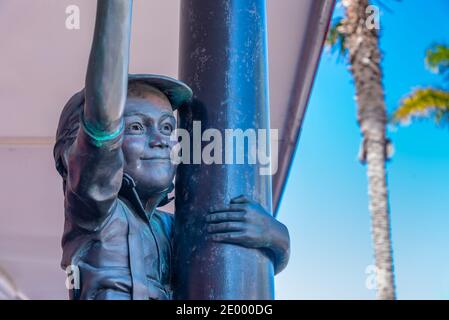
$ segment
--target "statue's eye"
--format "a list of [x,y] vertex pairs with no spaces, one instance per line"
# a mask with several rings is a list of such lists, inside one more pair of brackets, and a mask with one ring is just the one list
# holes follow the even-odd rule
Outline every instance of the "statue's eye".
[[135,122],[137,123],[131,123],[128,127],[128,132],[133,133],[142,133],[144,132],[144,128],[142,124]]
[[170,135],[173,131],[173,126],[169,123],[164,123],[166,124],[162,124],[161,129],[162,133],[165,134]]

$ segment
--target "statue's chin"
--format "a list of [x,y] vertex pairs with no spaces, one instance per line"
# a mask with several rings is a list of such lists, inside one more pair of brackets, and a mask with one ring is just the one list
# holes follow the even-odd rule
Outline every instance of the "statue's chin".
[[149,161],[147,162],[143,162],[138,169],[134,168],[130,170],[126,170],[128,173],[134,180],[139,190],[148,193],[148,192],[155,193],[161,192],[169,188],[174,178],[176,168],[168,161]]
[[154,171],[153,174],[146,176],[142,179],[136,181],[137,188],[139,192],[145,193],[149,196],[166,191],[170,187],[173,180],[174,176],[166,173],[164,174],[157,174],[156,175]]

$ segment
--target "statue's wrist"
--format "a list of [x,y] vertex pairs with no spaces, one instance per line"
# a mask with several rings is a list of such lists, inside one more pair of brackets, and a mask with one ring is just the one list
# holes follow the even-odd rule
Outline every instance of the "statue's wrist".
[[109,142],[114,141],[121,137],[124,131],[125,123],[123,118],[121,119],[117,128],[113,131],[105,131],[96,129],[93,125],[89,124],[84,118],[83,113],[81,113],[81,127],[83,131],[91,140],[95,145],[100,146]]
[[290,239],[288,230],[286,226],[280,222],[276,220],[276,227],[269,232],[270,236],[270,248],[273,253],[274,259],[273,264],[274,262],[275,272],[276,274],[283,270],[287,264],[289,259],[290,253]]

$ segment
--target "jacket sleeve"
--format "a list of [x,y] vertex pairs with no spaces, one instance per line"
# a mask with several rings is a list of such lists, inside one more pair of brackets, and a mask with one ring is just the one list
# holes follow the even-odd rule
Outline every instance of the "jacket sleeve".
[[123,124],[115,134],[100,139],[94,135],[90,134],[84,125],[81,125],[75,141],[71,146],[67,155],[68,174],[66,184],[65,204],[67,211],[71,216],[72,221],[81,227],[88,230],[93,231],[101,227],[106,218],[112,213],[117,203],[118,194],[121,187],[123,174],[123,155],[121,147],[123,138]]

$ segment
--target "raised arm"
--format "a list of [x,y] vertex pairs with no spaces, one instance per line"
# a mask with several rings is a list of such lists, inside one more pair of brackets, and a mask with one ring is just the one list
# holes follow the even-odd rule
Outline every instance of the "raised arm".
[[116,133],[120,129],[127,92],[130,36],[131,30],[132,0],[97,0],[97,12],[95,29],[86,78],[86,101],[84,109],[84,124],[90,132],[101,137]]
[[92,230],[99,228],[115,207],[123,176],[123,154],[121,149],[123,132],[123,113],[127,95],[128,68],[131,21],[132,0],[98,0],[96,24],[86,78],[85,101],[80,130],[75,141],[68,152],[68,172],[66,194],[66,205],[74,222],[85,229]]

